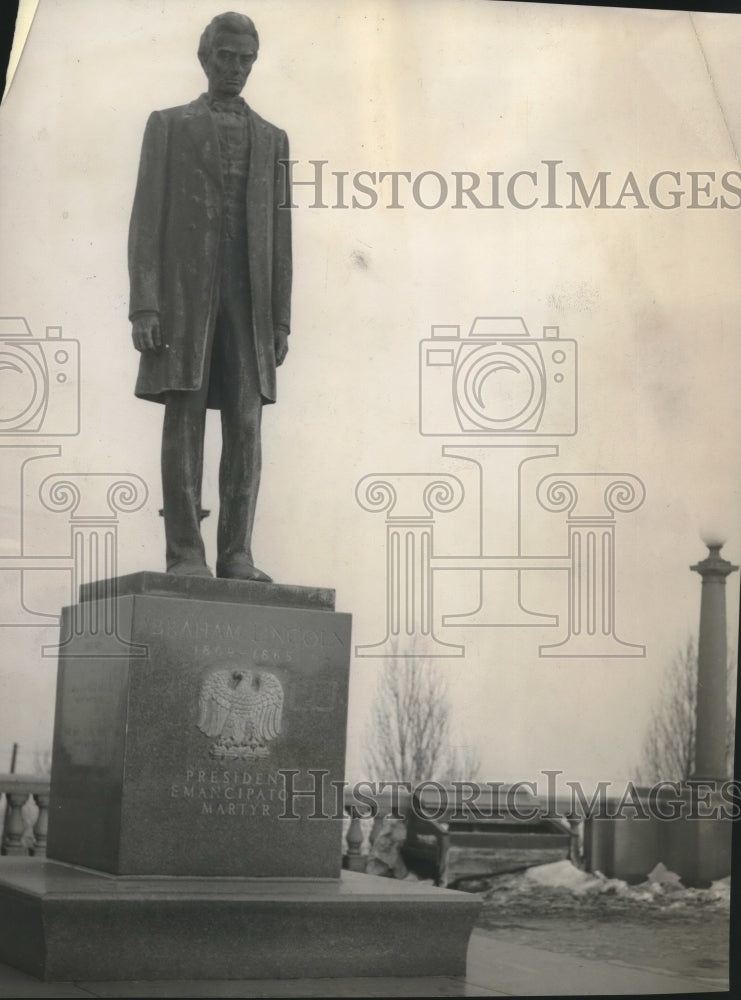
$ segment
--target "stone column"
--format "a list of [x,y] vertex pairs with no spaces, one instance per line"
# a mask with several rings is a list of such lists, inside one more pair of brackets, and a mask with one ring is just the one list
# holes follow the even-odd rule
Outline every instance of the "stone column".
[[702,586],[698,651],[698,665],[696,715],[695,779],[726,779],[727,679],[727,652],[725,587],[726,577],[739,568],[720,556],[721,542],[708,542],[709,554],[705,559],[689,568],[702,576]]

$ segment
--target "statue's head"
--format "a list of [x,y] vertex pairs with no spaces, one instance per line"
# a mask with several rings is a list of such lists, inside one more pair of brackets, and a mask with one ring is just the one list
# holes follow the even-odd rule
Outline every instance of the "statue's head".
[[258,54],[259,38],[253,21],[245,15],[230,12],[215,16],[201,35],[198,51],[199,60],[209,81],[209,95],[225,99],[239,95],[244,87]]

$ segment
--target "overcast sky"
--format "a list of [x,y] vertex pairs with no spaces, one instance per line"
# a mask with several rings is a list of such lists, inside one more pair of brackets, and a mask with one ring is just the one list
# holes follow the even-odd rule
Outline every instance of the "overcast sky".
[[[280,373],[278,404],[264,412],[265,467],[254,538],[255,559],[280,582],[336,587],[338,610],[352,612],[355,644],[370,645],[385,636],[385,521],[355,500],[356,483],[369,474],[444,473],[458,477],[466,494],[456,510],[436,515],[433,555],[460,558],[484,554],[514,556],[519,512],[522,555],[541,560],[568,553],[567,514],[545,511],[537,502],[538,482],[558,472],[594,488],[597,472],[636,476],[646,490],[643,505],[615,517],[615,631],[620,640],[645,647],[645,656],[543,657],[538,648],[566,638],[568,574],[536,567],[523,575],[522,604],[560,623],[472,628],[442,624],[443,616],[475,611],[479,597],[475,570],[434,571],[433,623],[439,640],[464,647],[465,655],[437,660],[449,683],[460,745],[479,752],[485,778],[529,778],[550,767],[585,780],[630,778],[665,666],[698,622],[700,579],[688,566],[705,555],[699,532],[721,533],[727,559],[740,560],[739,344],[741,24],[735,16],[451,0],[348,4],[339,0],[232,0],[231,7],[255,18],[261,51],[245,92],[248,103],[290,135],[295,180],[310,180],[323,160],[325,208],[314,208],[310,186],[295,188],[293,321],[290,354]],[[22,505],[25,555],[68,555],[69,516],[48,511],[37,500],[41,480],[60,472],[131,474],[146,482],[150,499],[119,522],[119,572],[164,568],[159,471],[160,407],[133,398],[137,360],[129,336],[126,236],[143,128],[150,110],[189,102],[206,88],[195,50],[203,27],[225,4],[208,0],[41,0],[15,80],[0,110],[0,315],[25,317],[37,339],[52,325],[80,343],[81,433],[70,437],[3,437],[0,515],[4,556],[20,552],[19,444],[56,445],[62,452],[28,464]],[[421,435],[419,347],[434,325],[459,325],[466,335],[475,316],[523,317],[533,341],[555,325],[579,362],[547,397],[540,427],[519,437],[466,436],[456,422],[452,367],[423,372],[422,418],[446,434]],[[29,768],[33,749],[51,745],[55,664],[40,654],[55,628],[0,627],[0,771],[15,739]],[[348,767],[351,778],[363,775],[362,742],[381,658],[361,657],[352,665]],[[26,606],[55,615],[66,596],[64,573],[25,573]],[[479,204],[493,204],[491,173],[499,176],[499,208],[456,207],[455,174],[479,177]],[[441,448],[488,444],[483,530],[474,465]],[[569,208],[574,173],[590,189],[601,171],[608,171],[604,207]],[[215,418],[209,428],[204,504],[216,508],[219,432]],[[487,573],[492,615],[516,580],[511,573]],[[18,603],[19,574],[0,571],[4,622]],[[728,585],[729,632],[736,644],[738,573]],[[559,422],[578,401],[577,433],[558,437]],[[59,396],[42,433],[70,419]],[[382,171],[400,171],[397,209]],[[516,463],[536,448],[517,492]],[[552,192],[545,161],[559,161]],[[359,173],[378,201],[354,187]],[[214,517],[205,528],[213,563]]]

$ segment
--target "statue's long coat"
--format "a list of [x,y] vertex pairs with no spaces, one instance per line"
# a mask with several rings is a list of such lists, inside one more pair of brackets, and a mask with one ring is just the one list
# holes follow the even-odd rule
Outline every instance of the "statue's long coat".
[[[145,310],[159,313],[163,345],[158,352],[142,352],[135,392],[138,397],[163,402],[162,392],[172,389],[198,389],[201,385],[208,335],[214,324],[219,286],[223,189],[217,130],[203,95],[189,105],[153,112],[146,125],[129,234],[130,318]],[[276,399],[275,327],[290,328],[291,258],[291,225],[290,202],[285,175],[289,144],[285,133],[248,109],[250,144],[246,205],[249,270],[255,343],[262,397],[266,403]],[[218,408],[219,400],[212,388],[207,405]]]

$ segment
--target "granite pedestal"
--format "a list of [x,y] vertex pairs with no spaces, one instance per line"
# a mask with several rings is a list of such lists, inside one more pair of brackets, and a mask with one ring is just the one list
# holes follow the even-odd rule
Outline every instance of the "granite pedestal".
[[[47,857],[118,875],[337,877],[340,871],[342,810],[332,782],[343,782],[351,616],[333,612],[333,592],[205,579],[176,580],[172,592],[165,574],[144,574],[118,580],[114,595],[118,631],[133,647],[129,656],[96,655],[94,634],[73,635],[76,609],[63,609],[62,634],[69,639],[59,663]],[[315,790],[316,796],[294,793]]]
[[0,960],[45,979],[222,979],[463,974],[469,936],[481,903],[465,893],[341,872],[344,765],[350,647],[350,615],[335,613],[333,591],[143,573],[82,588],[80,605],[63,610],[55,724],[47,860],[6,859],[0,868]]

